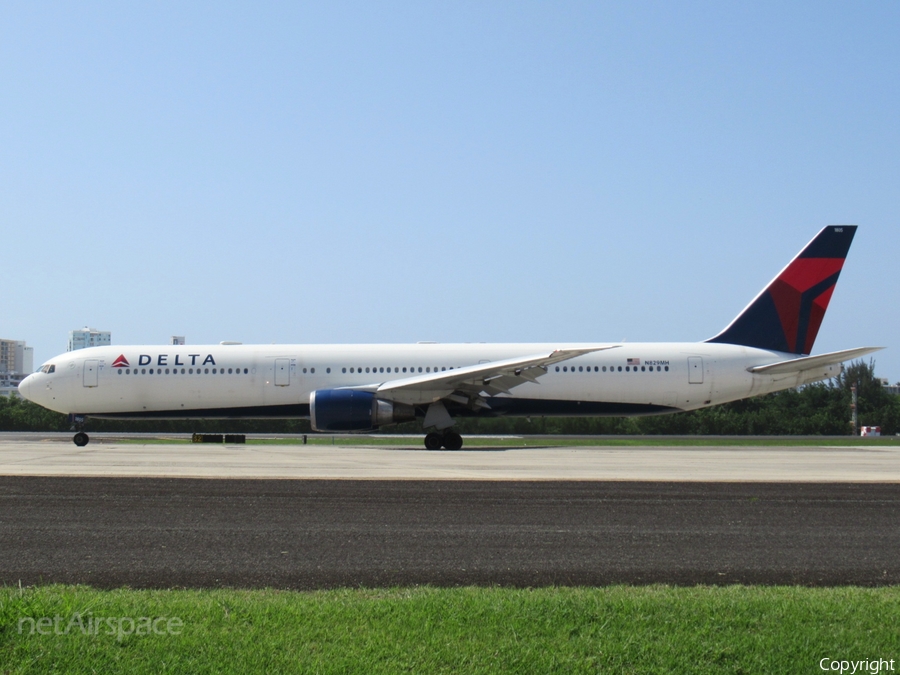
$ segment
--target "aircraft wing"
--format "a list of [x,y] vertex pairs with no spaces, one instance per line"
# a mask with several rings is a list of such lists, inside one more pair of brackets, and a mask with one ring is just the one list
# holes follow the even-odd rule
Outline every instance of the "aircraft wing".
[[839,351],[820,355],[802,357],[765,365],[748,368],[749,372],[763,374],[789,374],[841,363],[883,349],[882,347],[866,347]]
[[446,398],[461,403],[466,403],[474,407],[488,407],[480,397],[510,392],[512,388],[528,382],[537,383],[539,377],[547,373],[550,365],[600,350],[616,348],[619,344],[600,347],[577,349],[562,349],[551,352],[484,363],[461,368],[416,376],[363,387],[348,387],[375,392],[380,399],[413,405],[429,404]]

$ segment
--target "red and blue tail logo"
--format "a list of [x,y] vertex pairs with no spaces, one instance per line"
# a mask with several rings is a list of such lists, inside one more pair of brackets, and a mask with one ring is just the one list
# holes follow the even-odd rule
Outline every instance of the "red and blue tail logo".
[[724,331],[707,341],[740,345],[796,354],[810,354],[857,227],[845,225],[825,227],[753,301]]

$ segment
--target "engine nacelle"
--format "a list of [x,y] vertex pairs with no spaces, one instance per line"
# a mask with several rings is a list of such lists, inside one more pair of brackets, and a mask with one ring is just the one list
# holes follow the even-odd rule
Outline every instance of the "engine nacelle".
[[310,416],[312,429],[316,431],[346,432],[374,430],[383,425],[416,420],[414,406],[377,399],[374,393],[347,389],[315,390],[310,396]]

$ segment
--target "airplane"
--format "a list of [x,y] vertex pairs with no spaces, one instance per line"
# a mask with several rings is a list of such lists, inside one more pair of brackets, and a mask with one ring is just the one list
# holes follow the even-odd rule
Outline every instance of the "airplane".
[[688,411],[804,385],[837,376],[843,363],[882,348],[864,347],[817,355],[810,354],[857,227],[846,225],[824,227],[724,330],[705,341],[664,343],[488,344],[416,344],[250,345],[224,342],[217,345],[161,346],[104,346],[63,353],[46,362],[18,386],[21,396],[42,406],[71,416],[75,424],[74,444],[84,447],[90,439],[83,429],[85,417],[113,419],[308,418],[315,432],[369,432],[387,425],[422,419],[427,450],[459,450],[464,441],[454,429],[455,418],[469,416],[639,416]]

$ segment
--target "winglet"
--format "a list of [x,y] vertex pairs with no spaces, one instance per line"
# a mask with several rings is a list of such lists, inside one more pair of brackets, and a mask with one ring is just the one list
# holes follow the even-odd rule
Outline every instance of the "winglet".
[[749,305],[721,333],[706,341],[739,345],[795,354],[810,354],[857,227],[853,225],[824,227],[813,239]]

